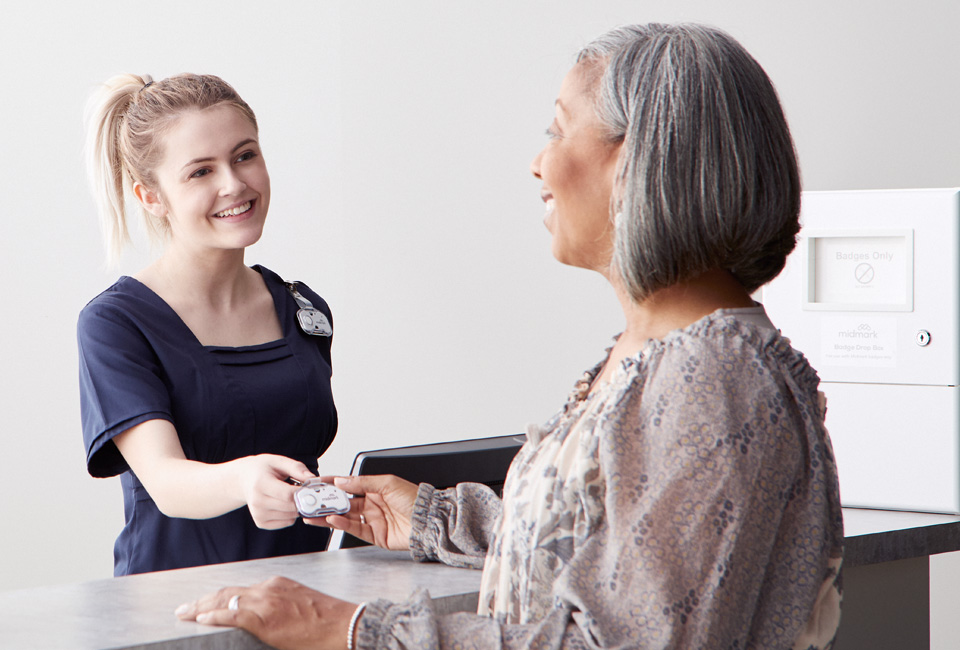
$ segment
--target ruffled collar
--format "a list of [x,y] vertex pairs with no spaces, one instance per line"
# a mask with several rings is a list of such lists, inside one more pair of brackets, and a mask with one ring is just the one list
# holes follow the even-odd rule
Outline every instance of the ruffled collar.
[[717,332],[737,335],[780,359],[789,370],[791,375],[802,385],[812,384],[814,388],[819,384],[819,377],[802,354],[792,348],[788,339],[782,336],[770,320],[761,304],[755,303],[753,307],[719,309],[684,327],[670,332],[661,339],[650,339],[637,353],[622,360],[621,366],[611,380],[597,390],[593,390],[597,378],[608,362],[613,348],[622,333],[615,335],[601,360],[591,368],[584,372],[569,394],[563,409],[565,415],[588,401],[594,395],[604,392],[608,385],[619,384],[618,376],[629,372],[631,368],[641,369],[644,360],[657,356],[670,347],[682,344],[684,340],[710,335]]

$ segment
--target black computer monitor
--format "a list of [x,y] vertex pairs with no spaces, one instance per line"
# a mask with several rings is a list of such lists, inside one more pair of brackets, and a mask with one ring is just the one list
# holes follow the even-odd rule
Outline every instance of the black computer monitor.
[[[526,440],[524,434],[401,447],[361,452],[356,456],[350,474],[357,475],[393,474],[415,483],[428,483],[439,489],[445,489],[463,482],[481,483],[491,487],[500,497],[507,471],[514,457]],[[341,531],[333,531],[327,549],[350,548],[365,545],[362,541]]]

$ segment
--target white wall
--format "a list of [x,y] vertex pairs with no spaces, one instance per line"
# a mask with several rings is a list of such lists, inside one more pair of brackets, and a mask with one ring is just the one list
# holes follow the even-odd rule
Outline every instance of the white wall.
[[[960,3],[924,1],[774,3],[654,0],[449,3],[217,0],[206,2],[7,3],[0,21],[0,260],[3,270],[0,336],[0,434],[6,439],[0,458],[0,590],[111,576],[113,540],[123,522],[119,482],[86,476],[79,425],[75,339],[76,315],[84,303],[112,282],[118,271],[104,269],[93,204],[86,190],[81,158],[83,102],[94,84],[119,71],[147,72],[160,77],[184,71],[217,73],[232,82],[257,111],[274,192],[266,236],[247,256],[292,279],[304,280],[328,299],[335,316],[335,392],[341,417],[339,438],[320,463],[323,471],[343,472],[360,449],[512,433],[551,414],[583,370],[596,361],[620,325],[617,306],[600,278],[555,264],[541,220],[543,209],[527,164],[543,143],[558,85],[579,46],[609,27],[628,22],[698,20],[728,29],[752,51],[777,83],[794,132],[808,189],[944,186],[960,185],[960,121],[957,117]],[[148,246],[126,257],[119,272],[134,272],[149,258]]]

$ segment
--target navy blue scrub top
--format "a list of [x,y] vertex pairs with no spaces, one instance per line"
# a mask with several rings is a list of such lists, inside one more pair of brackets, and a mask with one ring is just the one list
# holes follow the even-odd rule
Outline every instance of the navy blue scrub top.
[[[274,531],[257,529],[246,506],[216,518],[201,520],[170,518],[162,514],[123,458],[111,438],[148,419],[166,419],[176,427],[186,458],[207,463],[219,463],[250,455],[268,453],[291,457],[317,472],[317,459],[332,443],[337,429],[337,415],[331,391],[331,338],[302,333],[296,317],[298,306],[278,275],[257,265],[274,300],[283,333],[281,340],[239,348],[203,346],[171,307],[148,287],[126,275],[82,309],[78,323],[82,426],[89,474],[96,477],[121,475],[126,523],[115,544],[115,575],[120,575],[318,551],[324,549],[329,531],[297,522],[294,526]],[[297,290],[333,322],[326,301],[301,283]]]

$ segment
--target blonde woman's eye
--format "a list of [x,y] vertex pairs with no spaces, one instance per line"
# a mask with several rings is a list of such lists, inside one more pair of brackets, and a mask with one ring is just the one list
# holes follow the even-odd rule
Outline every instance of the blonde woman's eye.
[[211,172],[206,168],[202,168],[197,170],[190,175],[191,178],[199,178],[204,176]]
[[257,155],[252,151],[246,151],[237,157],[237,162],[242,162],[253,158]]

